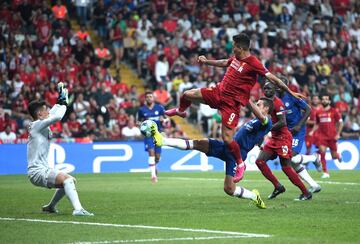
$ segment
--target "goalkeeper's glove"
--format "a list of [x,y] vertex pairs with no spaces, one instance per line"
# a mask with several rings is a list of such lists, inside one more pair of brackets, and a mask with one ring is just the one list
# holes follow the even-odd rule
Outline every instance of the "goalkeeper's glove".
[[68,91],[63,82],[59,82],[57,86],[58,93],[59,95],[57,100],[57,104],[64,105],[68,106],[67,105],[69,104]]

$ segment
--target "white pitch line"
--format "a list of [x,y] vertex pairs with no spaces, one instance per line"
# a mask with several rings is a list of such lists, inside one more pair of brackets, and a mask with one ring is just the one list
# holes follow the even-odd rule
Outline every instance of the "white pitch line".
[[360,204],[360,202],[355,202],[345,201],[345,204]]
[[189,241],[204,240],[223,239],[230,239],[245,238],[249,238],[245,236],[238,236],[234,235],[232,236],[218,236],[198,237],[193,237],[173,238],[158,238],[144,239],[124,240],[103,241],[92,242],[90,241],[85,241],[69,243],[67,244],[100,244],[119,243],[130,243],[147,242],[151,242],[170,241]]
[[[165,179],[182,180],[187,180],[204,181],[219,181],[223,182],[223,179],[209,178],[200,178],[182,177],[161,177]],[[341,185],[353,185],[355,186],[360,185],[360,183],[352,182],[343,182],[325,181],[318,181],[318,183],[326,184]],[[263,180],[243,180],[240,182],[263,182]]]
[[164,230],[181,231],[188,232],[209,233],[218,234],[237,235],[241,235],[245,237],[271,237],[271,235],[267,234],[244,233],[240,232],[223,231],[203,229],[180,228],[176,227],[169,227],[153,226],[137,225],[119,224],[105,223],[89,222],[67,221],[48,220],[40,219],[13,218],[4,217],[0,217],[0,221],[12,221],[35,222],[45,223],[66,224],[80,225],[101,226],[113,227],[126,228],[130,228],[153,229]]

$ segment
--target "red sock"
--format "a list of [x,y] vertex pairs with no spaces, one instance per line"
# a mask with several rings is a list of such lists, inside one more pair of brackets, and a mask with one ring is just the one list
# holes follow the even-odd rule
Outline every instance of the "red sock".
[[295,171],[291,166],[283,166],[282,169],[283,171],[287,176],[291,182],[295,185],[301,190],[303,194],[307,194],[308,192],[305,186]]
[[238,143],[236,141],[232,140],[228,145],[227,143],[227,146],[230,151],[233,155],[234,156],[237,163],[238,164],[242,163],[242,160],[240,151],[240,147]]
[[278,180],[273,174],[269,167],[268,166],[265,161],[260,160],[256,160],[256,164],[259,169],[266,179],[267,178],[274,186],[274,188],[277,188],[280,184]]
[[327,166],[325,156],[325,152],[320,152],[320,155],[322,167],[324,172],[327,173],[328,173],[327,168]]
[[191,101],[185,98],[184,95],[181,95],[180,100],[179,111],[182,112],[186,110],[191,104]]

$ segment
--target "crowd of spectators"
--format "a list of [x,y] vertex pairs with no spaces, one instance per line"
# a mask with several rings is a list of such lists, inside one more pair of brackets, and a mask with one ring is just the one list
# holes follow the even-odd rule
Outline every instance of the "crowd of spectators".
[[[132,63],[147,87],[154,89],[164,89],[167,93],[167,105],[177,105],[180,95],[184,90],[196,87],[210,86],[222,79],[225,69],[197,64],[198,55],[205,55],[210,59],[223,59],[232,55],[232,36],[240,32],[246,32],[251,38],[251,49],[272,73],[284,76],[289,80],[291,89],[305,94],[311,101],[311,96],[327,93],[331,96],[333,104],[342,114],[345,122],[343,137],[352,137],[359,138],[360,128],[360,68],[360,2],[352,0],[293,1],[285,0],[196,1],[192,0],[177,1],[155,0],[149,4],[138,7],[133,4],[107,4],[112,12],[119,13],[124,18],[121,26],[126,60]],[[220,118],[216,111],[206,106],[193,105],[190,120],[200,124],[206,134],[214,137],[218,136]],[[262,94],[261,90],[264,80],[260,80],[252,91],[252,98],[256,99]],[[243,118],[239,125],[249,119],[250,113],[245,107],[242,112]],[[113,29],[114,25],[108,25],[108,32]]]
[[[33,0],[21,0],[17,1],[1,1],[0,7],[0,143],[21,143],[26,142],[28,137],[27,126],[31,120],[26,108],[30,101],[36,99],[44,99],[49,106],[53,106],[57,100],[58,94],[56,88],[56,84],[61,81],[65,83],[75,100],[69,107],[63,120],[51,126],[53,137],[61,141],[70,141],[87,142],[97,140],[141,139],[141,135],[138,132],[136,117],[139,106],[143,104],[145,94],[139,94],[135,85],[130,87],[121,81],[121,75],[118,71],[112,73],[110,67],[113,54],[106,46],[106,38],[97,45],[93,44],[88,31],[90,20],[81,15],[81,11],[77,9],[79,3],[88,1],[76,1],[72,4],[68,5],[59,0],[51,4],[47,1]],[[74,31],[71,26],[71,14],[75,17],[75,9],[78,14],[81,27],[79,31]],[[178,133],[179,128],[169,125],[166,129],[168,134]],[[94,23],[98,25],[98,20],[94,18]]]
[[[114,67],[117,71],[120,64],[124,62],[132,66],[144,83],[145,88],[154,90],[158,101],[167,107],[177,105],[181,93],[187,89],[212,85],[222,79],[225,70],[197,64],[197,56],[204,54],[210,59],[223,59],[232,55],[232,35],[245,31],[251,38],[251,49],[272,73],[284,75],[289,79],[291,88],[309,96],[326,92],[330,94],[334,104],[342,113],[345,123],[343,136],[359,136],[360,126],[360,2],[352,0],[325,0],[321,1],[258,0],[223,1],[187,0],[118,1],[102,0],[60,1],[52,2],[36,0],[3,1],[0,6],[0,82],[0,131],[4,131],[4,141],[9,142],[16,134],[17,142],[27,139],[26,125],[30,121],[26,111],[27,102],[36,98],[43,98],[51,105],[56,102],[57,93],[55,88],[58,81],[64,81],[75,96],[75,100],[64,121],[53,126],[54,136],[63,139],[85,141],[124,138],[124,134],[137,135],[132,129],[136,120],[136,112],[143,100],[143,94],[138,94],[136,86],[129,87],[121,81],[121,74],[111,75],[109,67]],[[206,134],[216,137],[220,127],[219,113],[207,106],[193,105],[190,120],[200,124]],[[265,82],[261,79],[251,92],[253,100],[261,96],[261,85]],[[69,16],[77,18],[82,27],[77,33],[72,30]],[[94,46],[88,32],[92,28],[102,41],[98,46]],[[176,125],[172,124],[166,130],[167,134],[182,135]],[[249,111],[243,107],[241,124],[250,117]]]

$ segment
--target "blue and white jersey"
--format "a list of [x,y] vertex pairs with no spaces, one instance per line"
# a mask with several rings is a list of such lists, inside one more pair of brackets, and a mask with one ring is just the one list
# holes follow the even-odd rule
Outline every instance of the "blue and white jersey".
[[[263,125],[258,119],[254,119],[243,125],[235,135],[234,140],[240,145],[241,156],[243,160],[246,160],[248,152],[252,150],[255,145],[261,142],[266,134],[271,130],[272,126],[272,122],[270,118],[269,118],[266,124]],[[206,155],[218,158],[226,162],[226,175],[234,176],[236,167],[236,161],[233,155],[223,141],[211,139],[209,139],[209,150]]]
[[[267,122],[264,126],[259,119],[256,118],[251,120],[241,127],[236,133],[234,137],[234,139],[240,146],[241,150],[247,151],[246,152],[246,154],[257,144],[261,142],[266,134],[271,130],[272,126],[272,122],[270,118],[269,117]],[[242,158],[245,160],[246,156]]]
[[148,120],[152,120],[157,123],[158,129],[160,131],[162,131],[162,126],[160,120],[160,116],[164,116],[164,114],[165,110],[163,106],[159,104],[154,104],[153,108],[151,109],[145,105],[139,108],[138,115],[138,120],[141,121]]
[[[281,99],[283,102],[285,106],[286,112],[286,118],[287,126],[289,130],[296,126],[303,116],[303,112],[308,106],[306,102],[304,100],[295,98],[288,93],[286,92],[282,98]],[[305,123],[301,128],[299,132],[303,132],[305,133],[306,128]]]

